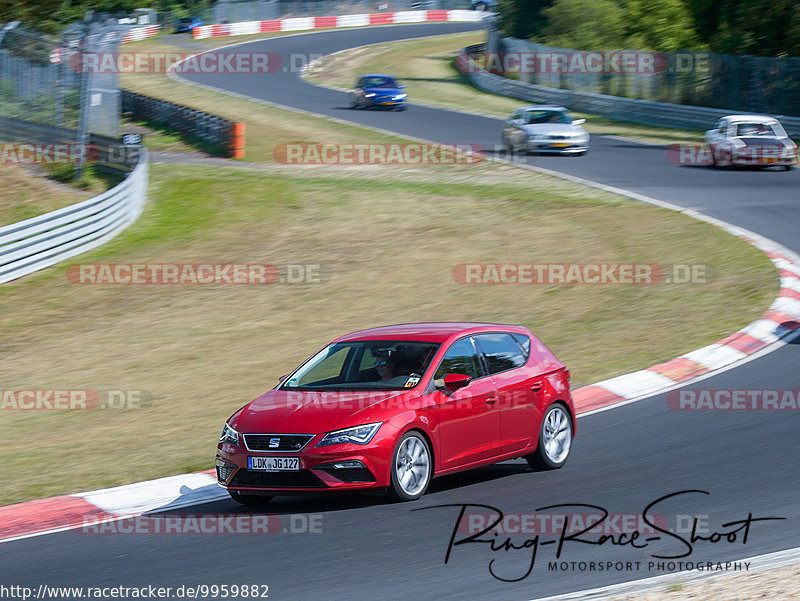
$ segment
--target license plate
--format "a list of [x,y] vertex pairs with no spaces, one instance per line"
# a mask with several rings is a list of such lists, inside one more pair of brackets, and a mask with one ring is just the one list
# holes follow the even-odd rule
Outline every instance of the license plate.
[[566,147],[570,146],[570,144],[565,142],[559,142],[557,143],[552,143],[551,146],[553,147],[557,147],[561,148],[562,147]]
[[299,471],[299,458],[295,457],[260,457],[248,456],[248,470],[273,472],[282,471]]
[[760,160],[761,163],[772,163],[779,162],[779,157],[761,157]]

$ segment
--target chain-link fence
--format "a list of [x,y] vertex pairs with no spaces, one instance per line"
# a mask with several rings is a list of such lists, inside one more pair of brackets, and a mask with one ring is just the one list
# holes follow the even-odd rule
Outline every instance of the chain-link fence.
[[0,28],[0,116],[14,118],[44,125],[77,129],[84,137],[89,133],[115,137],[118,133],[120,114],[120,95],[116,69],[86,69],[83,57],[113,57],[118,50],[120,40],[129,28],[119,25],[114,18],[98,18],[79,22],[66,28],[60,37],[52,37],[27,29],[19,23],[11,23]]
[[354,0],[350,1],[334,0],[258,0],[250,1],[220,0],[214,4],[211,13],[211,22],[215,24],[312,16],[324,16],[416,10],[432,10],[469,9],[471,4],[470,0]]
[[[723,55],[704,52],[681,51],[660,53],[637,51],[607,51],[593,52],[549,47],[513,38],[503,38],[498,45],[498,57],[495,62],[508,77],[539,85],[567,90],[624,97],[643,100],[773,114],[800,115],[800,57],[781,58]],[[589,62],[597,55],[596,68]],[[625,67],[629,59],[631,68]]]

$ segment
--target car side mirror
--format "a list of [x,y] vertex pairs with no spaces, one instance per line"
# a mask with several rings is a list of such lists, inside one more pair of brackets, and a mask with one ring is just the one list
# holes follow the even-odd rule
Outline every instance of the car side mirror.
[[279,380],[279,384],[284,382],[288,377],[288,374],[283,374],[285,375],[280,376],[278,382]]
[[585,123],[586,123],[586,119],[578,119],[572,121],[572,125],[581,125]]
[[444,376],[443,380],[444,388],[451,391],[457,390],[466,386],[470,383],[472,378],[468,375],[453,373],[449,373]]

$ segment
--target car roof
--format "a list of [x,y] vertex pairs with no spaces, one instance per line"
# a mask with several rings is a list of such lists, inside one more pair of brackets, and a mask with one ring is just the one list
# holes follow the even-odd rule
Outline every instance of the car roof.
[[779,121],[772,117],[760,115],[730,115],[723,118],[733,122],[746,122],[769,123],[774,123]]
[[360,78],[373,77],[381,77],[385,78],[396,79],[395,76],[387,74],[381,74],[377,73],[375,74],[365,74],[360,76]]
[[558,105],[531,105],[527,106],[521,107],[515,110],[547,110],[564,111],[568,110],[566,107]]
[[457,335],[473,333],[504,331],[525,334],[529,334],[525,327],[515,325],[488,323],[458,322],[425,322],[421,323],[408,323],[377,327],[354,332],[341,337],[335,340],[337,342],[387,339],[392,340],[436,342],[441,343]]

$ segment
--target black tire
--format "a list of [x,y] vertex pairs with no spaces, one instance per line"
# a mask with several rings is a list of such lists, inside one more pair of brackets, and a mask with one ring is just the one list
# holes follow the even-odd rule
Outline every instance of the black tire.
[[[433,457],[428,442],[420,432],[412,430],[401,437],[395,446],[390,464],[390,485],[386,492],[386,496],[390,501],[401,502],[417,500],[424,495],[433,475]],[[426,467],[417,482],[409,482],[404,485],[397,474],[398,470],[412,471],[417,472],[413,467],[408,467],[408,459],[414,457],[419,460],[424,456],[426,463]],[[402,467],[405,462],[406,468]]]
[[254,506],[267,504],[275,497],[273,496],[249,495],[240,493],[237,491],[227,490],[233,500],[243,505]]
[[[563,466],[567,461],[571,447],[573,432],[572,420],[568,410],[562,403],[557,402],[551,405],[545,413],[540,429],[536,451],[530,455],[526,456],[526,460],[533,469],[541,471],[557,469]],[[553,436],[559,436],[563,433],[567,434],[559,448],[557,453],[547,447],[547,439],[552,440]],[[552,427],[555,419],[558,419],[558,431],[554,433]],[[565,453],[563,444],[567,445]]]

